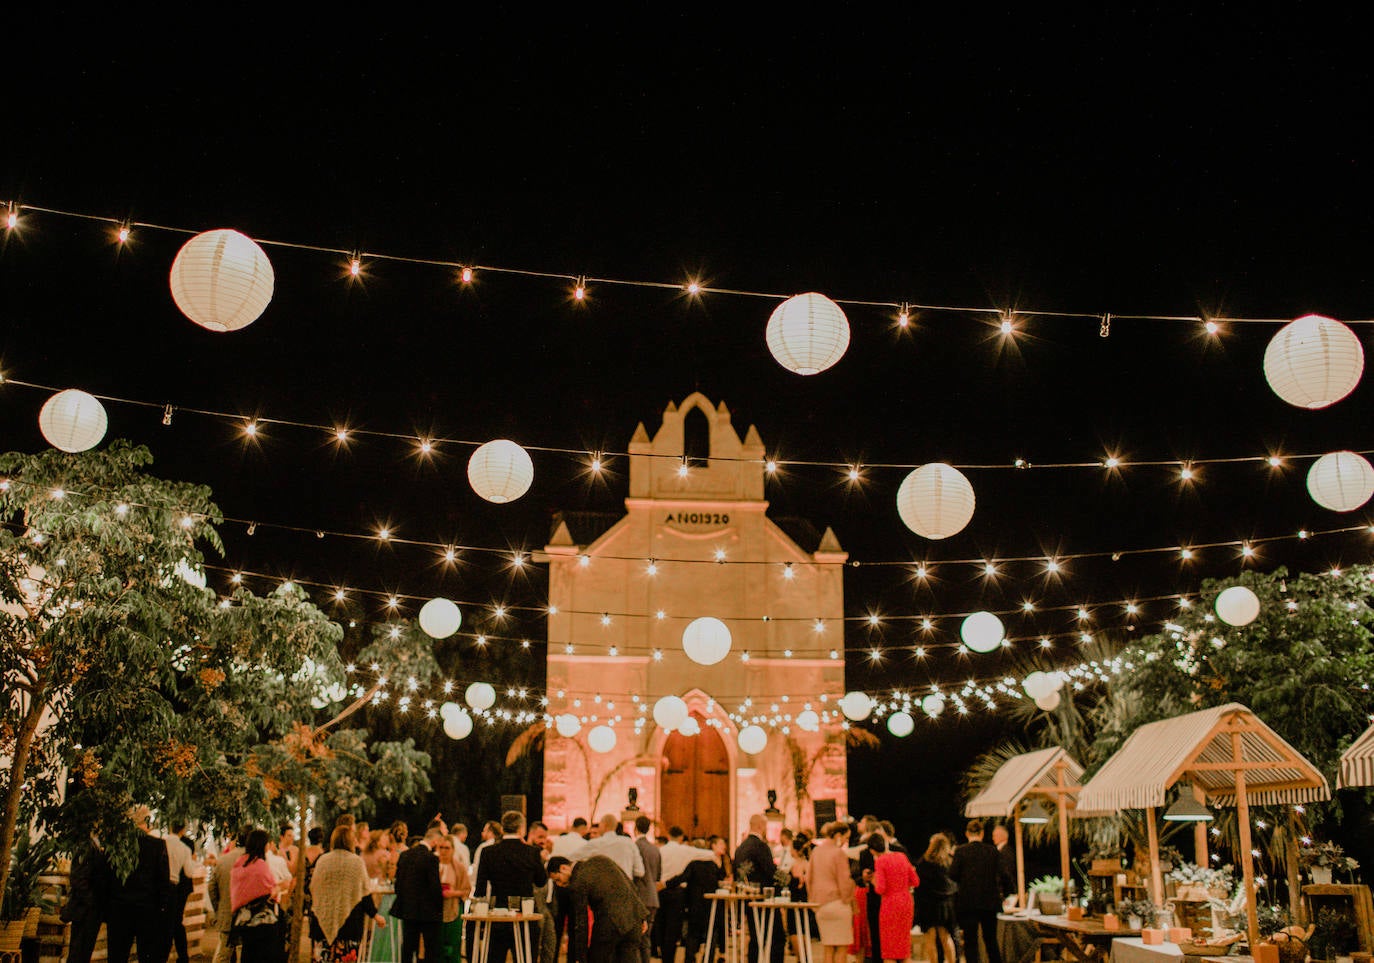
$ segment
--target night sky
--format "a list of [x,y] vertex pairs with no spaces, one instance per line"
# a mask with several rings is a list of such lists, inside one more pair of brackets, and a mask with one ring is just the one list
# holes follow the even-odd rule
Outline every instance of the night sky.
[[[421,464],[404,441],[361,439],[341,452],[325,432],[278,427],[248,446],[234,424],[190,412],[199,408],[366,429],[584,450],[623,450],[638,421],[654,431],[663,406],[698,389],[729,405],[740,433],[752,423],[778,458],[840,463],[987,464],[1201,459],[1368,448],[1369,380],[1332,409],[1300,412],[1267,389],[1260,362],[1275,325],[1227,325],[1212,339],[1196,323],[1114,320],[1105,340],[1096,320],[1036,316],[1039,311],[1290,319],[1314,311],[1350,322],[1374,317],[1369,63],[1354,14],[1322,15],[1308,7],[1228,4],[1170,16],[1101,4],[1087,15],[1031,9],[786,12],[767,31],[742,26],[743,11],[695,10],[613,18],[590,9],[467,14],[450,27],[384,23],[385,11],[297,36],[262,24],[147,50],[113,36],[62,50],[22,44],[8,58],[0,200],[196,230],[230,226],[260,239],[592,277],[684,282],[762,292],[1018,310],[1020,331],[1009,345],[984,316],[926,310],[902,333],[886,307],[849,307],[852,347],[830,372],[802,379],[773,362],[762,335],[774,301],[592,283],[586,304],[572,304],[566,281],[484,273],[466,290],[448,269],[367,258],[362,283],[347,280],[343,257],[269,246],[277,281],[272,306],[250,329],[217,336],[182,318],[167,292],[167,269],[186,235],[143,228],[119,251],[100,223],[27,211],[0,251],[0,363],[6,378],[178,406],[166,428],[159,409],[110,403],[111,434],[150,445],[160,474],[209,484],[226,515],[263,525],[225,524],[226,569],[472,602],[538,603],[543,571],[519,577],[479,554],[447,573],[426,549],[384,548],[309,532],[369,532],[384,523],[407,538],[529,550],[542,546],[557,509],[618,510],[627,464],[612,457],[608,482],[589,483],[582,458],[537,452],[535,488],[511,507],[483,503],[465,483],[466,450],[452,444]],[[1336,516],[1306,497],[1304,460],[1276,473],[1256,463],[1202,467],[1200,485],[1180,486],[1176,468],[969,469],[979,508],[965,532],[934,544],[904,529],[892,502],[904,469],[870,469],[855,487],[834,467],[791,468],[768,489],[774,512],[831,526],[855,561],[905,561],[1114,552],[1365,524],[1366,511]],[[945,567],[926,588],[910,582],[909,567],[858,566],[845,577],[849,614],[907,615],[1101,602],[1098,625],[1126,627],[1120,600],[1170,595],[1241,570],[1233,547],[1181,567],[1174,555],[1080,559],[1057,586],[1019,562],[990,584],[970,565]],[[924,725],[902,744],[884,733],[883,756],[851,754],[851,808],[891,815],[906,835],[955,822],[955,778],[972,755],[1008,733],[1000,719],[977,716]],[[847,627],[850,685],[900,687],[999,674],[998,658],[914,657],[915,622]],[[1370,559],[1366,536],[1267,544],[1257,566],[1312,570]],[[0,424],[6,448],[38,451],[41,390],[0,388]],[[1006,618],[1013,636],[1055,634],[1055,658],[1075,661],[1072,612]],[[1136,633],[1167,617],[1169,602],[1145,603]],[[522,616],[501,633],[540,639],[542,622]],[[481,654],[468,652],[453,672],[481,673]],[[542,678],[538,646],[520,682]],[[952,641],[958,620],[945,619],[934,639]],[[892,756],[919,779],[894,782]],[[388,618],[376,598],[362,615]]]

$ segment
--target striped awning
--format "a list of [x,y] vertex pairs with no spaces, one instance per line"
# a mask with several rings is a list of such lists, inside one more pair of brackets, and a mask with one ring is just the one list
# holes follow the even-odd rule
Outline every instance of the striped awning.
[[1056,765],[1063,759],[1065,766],[1065,776],[1069,784],[1075,786],[1081,783],[1083,768],[1059,746],[1019,755],[1008,759],[997,771],[984,789],[968,802],[963,813],[968,817],[1011,817],[1022,799],[1036,788],[1047,788],[1057,785]]
[[1340,756],[1340,765],[1337,783],[1337,788],[1374,786],[1374,725],[1372,725]]
[[1233,703],[1145,725],[1136,730],[1085,786],[1078,798],[1083,810],[1112,811],[1165,806],[1169,787],[1182,779],[1202,786],[1212,804],[1235,806],[1237,778],[1233,737],[1238,735],[1248,803],[1254,805],[1313,802],[1331,797],[1324,775],[1244,705]]

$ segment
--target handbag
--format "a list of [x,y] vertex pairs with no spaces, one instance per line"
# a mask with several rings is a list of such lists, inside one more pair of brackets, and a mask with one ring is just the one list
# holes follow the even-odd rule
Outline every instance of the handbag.
[[262,896],[251,901],[238,909],[234,914],[231,924],[231,937],[245,929],[263,926],[277,926],[280,920],[280,905],[268,896]]

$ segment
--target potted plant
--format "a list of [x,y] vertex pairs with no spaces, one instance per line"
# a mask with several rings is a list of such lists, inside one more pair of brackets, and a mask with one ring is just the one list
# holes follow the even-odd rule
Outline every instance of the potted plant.
[[1106,840],[1095,840],[1089,848],[1088,856],[1090,860],[1090,872],[1094,874],[1119,873],[1122,869],[1123,850],[1118,841]]
[[1235,885],[1234,869],[1230,864],[1214,869],[1184,861],[1177,864],[1169,873],[1167,879],[1175,883],[1177,887],[1176,898],[1186,900],[1227,899]]
[[1028,890],[1035,898],[1035,904],[1044,915],[1061,915],[1064,911],[1064,887],[1063,880],[1057,876],[1045,876],[1031,882],[1028,886]]
[[1318,912],[1308,944],[1314,959],[1331,960],[1341,956],[1347,956],[1359,946],[1358,932],[1353,915],[1348,911],[1331,907],[1323,907]]
[[1121,912],[1125,915],[1128,928],[1132,930],[1139,930],[1145,927],[1153,927],[1157,921],[1158,911],[1152,902],[1147,899],[1124,901],[1121,907]]
[[1308,870],[1314,883],[1321,884],[1332,883],[1333,871],[1340,871],[1351,873],[1360,867],[1358,861],[1345,855],[1343,848],[1334,842],[1326,841],[1316,845],[1304,847],[1299,853],[1299,865]]
[[40,876],[50,868],[54,850],[52,842],[46,839],[33,840],[26,828],[17,833],[11,853],[10,865],[3,895],[0,899],[0,953],[18,953],[21,939],[36,937],[39,918],[43,910],[51,908],[51,900],[42,895]]

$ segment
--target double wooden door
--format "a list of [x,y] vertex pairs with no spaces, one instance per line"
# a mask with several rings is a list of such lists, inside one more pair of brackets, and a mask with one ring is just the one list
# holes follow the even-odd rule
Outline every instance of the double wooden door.
[[664,767],[661,783],[661,819],[665,827],[680,826],[690,838],[715,834],[729,838],[730,765],[727,750],[717,728],[707,725],[702,715],[693,712],[701,731],[696,736],[685,736],[675,731],[667,738],[664,749]]

